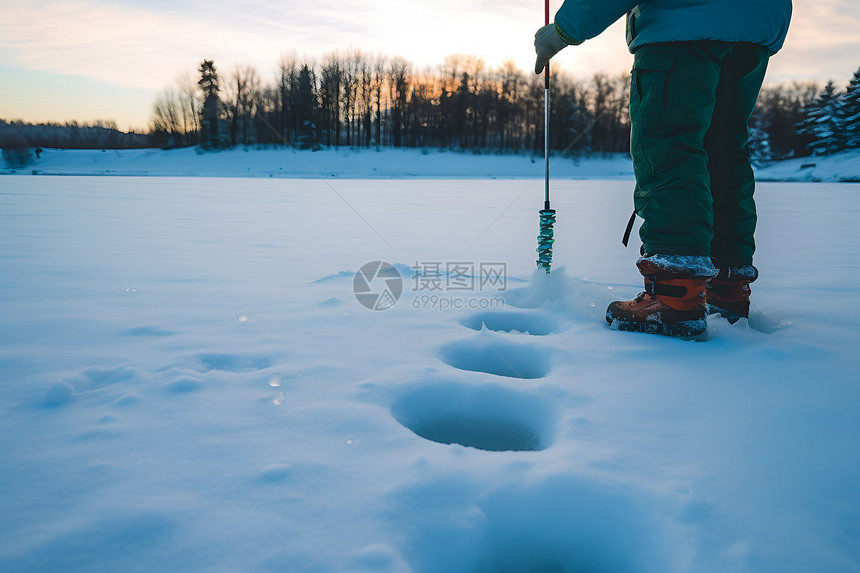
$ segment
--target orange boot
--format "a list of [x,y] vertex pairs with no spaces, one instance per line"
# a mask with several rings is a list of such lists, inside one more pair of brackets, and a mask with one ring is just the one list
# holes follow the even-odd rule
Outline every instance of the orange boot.
[[751,265],[740,267],[728,267],[720,270],[719,274],[708,282],[707,289],[707,300],[709,315],[718,313],[732,324],[743,318],[749,318],[750,298],[751,290],[749,284],[757,279],[758,273],[757,269]]
[[701,336],[707,329],[706,281],[718,273],[709,258],[677,255],[652,255],[640,259],[636,264],[645,279],[645,292],[640,293],[633,301],[613,301],[607,309],[606,318],[611,327],[619,330],[648,333],[683,338],[693,338]]

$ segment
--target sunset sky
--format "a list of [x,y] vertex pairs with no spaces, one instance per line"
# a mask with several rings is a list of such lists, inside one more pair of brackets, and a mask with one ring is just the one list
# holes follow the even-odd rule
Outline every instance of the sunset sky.
[[[543,0],[316,0],[312,2],[254,0],[238,2],[191,0],[44,0],[40,2],[0,0],[0,118],[30,121],[116,120],[120,128],[146,129],[153,100],[160,90],[173,84],[180,73],[194,73],[202,58],[213,59],[223,74],[236,65],[252,64],[266,81],[274,77],[280,54],[295,52],[301,58],[313,59],[335,50],[360,49],[367,52],[403,56],[419,69],[441,63],[446,55],[462,53],[482,56],[490,68],[510,58],[524,71],[533,67],[533,33],[543,22]],[[860,2],[856,0],[794,0],[794,16],[785,49],[772,60],[767,81],[806,80],[834,80],[841,89],[860,64]],[[557,57],[557,65],[574,74],[587,76],[601,69],[615,74],[627,71],[632,60],[624,41],[623,22],[618,22],[599,38],[566,50]],[[553,13],[562,0],[551,0]]]

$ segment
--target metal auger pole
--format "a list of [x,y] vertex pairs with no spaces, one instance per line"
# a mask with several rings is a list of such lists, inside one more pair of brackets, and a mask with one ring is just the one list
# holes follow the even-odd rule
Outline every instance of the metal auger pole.
[[[546,273],[550,272],[552,257],[552,246],[554,242],[554,226],[556,219],[556,212],[550,207],[549,184],[549,164],[550,142],[549,132],[550,112],[550,67],[548,62],[544,71],[545,87],[545,195],[544,208],[539,213],[540,231],[538,237],[538,252],[537,267],[544,269]],[[549,9],[549,0],[545,0],[545,25],[549,25],[550,14]]]
[[[545,202],[544,209],[550,210],[549,181],[549,156],[550,142],[549,131],[550,109],[550,64],[548,61],[544,70],[545,88]],[[545,0],[545,25],[549,25],[550,13],[549,0]]]

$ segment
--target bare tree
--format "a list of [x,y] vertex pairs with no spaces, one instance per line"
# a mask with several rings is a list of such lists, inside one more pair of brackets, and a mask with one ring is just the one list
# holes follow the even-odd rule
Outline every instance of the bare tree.
[[199,142],[200,120],[200,113],[202,106],[202,102],[199,95],[198,87],[196,83],[188,72],[184,72],[177,77],[177,83],[179,94],[181,108],[182,126],[182,130],[184,134],[184,145],[194,145]]
[[383,87],[386,80],[386,74],[387,60],[382,54],[378,54],[373,63],[373,74],[371,84],[374,112],[374,133],[375,145],[378,147],[383,145],[382,136],[383,110]]
[[320,75],[320,86],[319,90],[321,115],[321,132],[325,134],[326,142],[329,146],[340,146],[341,111],[342,66],[336,51],[325,57],[321,66]]
[[236,67],[231,73],[227,85],[225,100],[230,128],[230,139],[231,145],[243,144],[248,145],[256,142],[256,135],[254,131],[255,117],[260,104],[261,94],[261,84],[256,70],[250,65]]
[[278,114],[276,127],[280,133],[281,139],[286,145],[292,145],[295,132],[298,127],[298,119],[296,109],[296,101],[299,77],[299,63],[295,53],[282,54],[279,63],[279,72],[277,89],[278,95]]
[[182,145],[182,136],[184,132],[182,125],[182,103],[179,94],[175,89],[167,87],[157,96],[152,108],[151,131],[162,134],[164,139],[163,147],[177,147]]
[[403,131],[405,119],[407,112],[407,106],[409,91],[410,72],[411,72],[409,63],[403,58],[398,56],[391,61],[389,73],[390,73],[390,83],[392,94],[390,97],[391,105],[391,109],[393,140],[393,146],[398,147],[403,146]]
[[360,58],[360,53],[354,52],[347,56],[342,67],[341,81],[343,108],[343,120],[346,132],[345,144],[349,146],[354,144],[353,138],[353,134],[355,130],[355,122],[358,114],[356,109],[357,107]]

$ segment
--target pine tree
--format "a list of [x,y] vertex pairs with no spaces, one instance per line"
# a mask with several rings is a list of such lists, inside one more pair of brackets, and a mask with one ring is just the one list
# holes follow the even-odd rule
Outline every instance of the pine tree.
[[812,141],[807,147],[816,155],[825,155],[832,153],[838,149],[835,120],[836,108],[839,98],[833,82],[829,81],[824,89],[815,100],[805,106],[802,113],[803,118],[798,127],[797,133],[812,136]]
[[203,101],[200,124],[201,134],[200,139],[202,147],[206,149],[216,149],[222,146],[220,119],[221,113],[221,103],[219,94],[220,88],[220,80],[213,60],[203,60],[198,71],[202,74],[198,84],[203,93]]
[[[795,130],[802,120],[801,109],[815,97],[819,90],[813,84],[796,82],[791,84],[781,84],[765,87],[761,90],[755,110],[749,123],[750,129],[750,150],[754,158],[759,164],[791,157],[809,155],[805,147],[813,140],[811,136],[797,134]],[[756,129],[765,133],[755,133]]]
[[749,131],[749,141],[748,143],[751,161],[753,165],[760,166],[765,164],[773,160],[774,156],[771,146],[770,135],[767,129],[760,127],[750,126]]
[[844,94],[840,97],[835,114],[835,128],[838,150],[860,149],[860,67],[850,81]]

